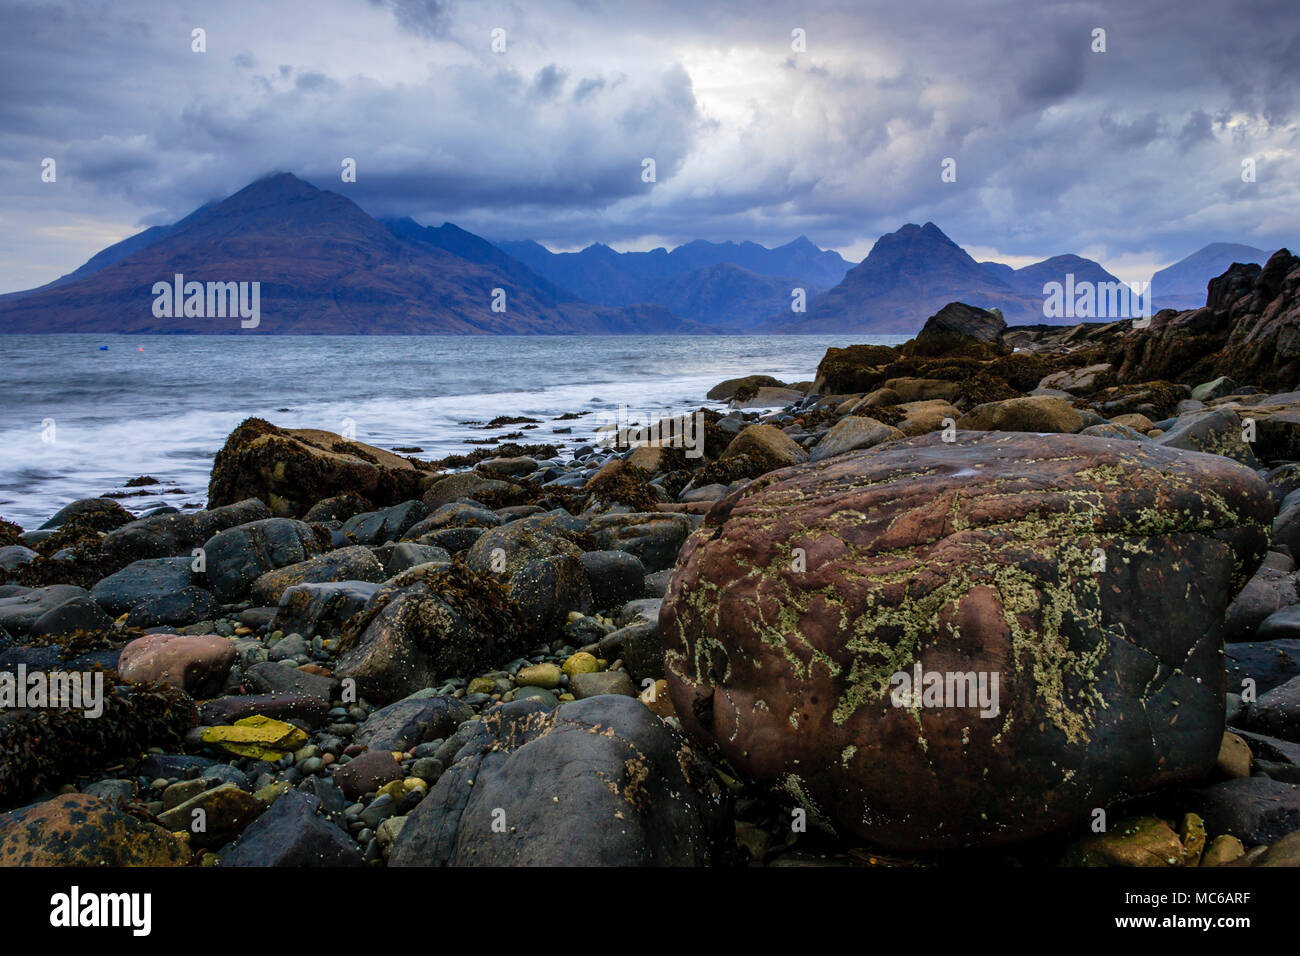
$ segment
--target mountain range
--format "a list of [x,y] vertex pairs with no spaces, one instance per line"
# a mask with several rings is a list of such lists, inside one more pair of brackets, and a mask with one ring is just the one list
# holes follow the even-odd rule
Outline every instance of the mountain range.
[[838,284],[852,266],[835,251],[821,250],[804,235],[785,245],[771,249],[752,243],[693,241],[669,251],[660,247],[651,251],[619,253],[604,244],[593,244],[575,253],[554,253],[534,241],[500,241],[497,245],[547,279],[591,302],[608,306],[622,306],[651,301],[683,316],[728,327],[752,326],[756,319],[791,301],[793,289],[802,287],[809,298]]
[[[151,229],[105,250],[76,272],[41,288],[0,298],[0,330],[31,332],[227,332],[239,329],[235,319],[193,316],[157,317],[153,285],[181,273],[188,282],[259,282],[261,320],[255,332],[303,334],[396,333],[605,333],[641,331],[649,325],[666,332],[694,332],[695,325],[653,305],[616,310],[594,306],[544,280],[491,245],[452,227],[427,231],[411,223],[395,232],[340,194],[319,189],[287,173],[258,180],[224,200],[204,206],[171,226]],[[493,310],[495,289],[506,291],[495,303],[505,311]]]
[[[977,262],[933,223],[909,224],[880,238],[857,266],[801,237],[772,249],[751,243],[693,241],[673,249],[621,253],[598,243],[573,253],[556,253],[532,241],[490,241],[449,223],[433,228],[407,218],[378,220],[341,194],[319,189],[287,172],[253,182],[225,199],[206,204],[172,225],[150,227],[99,252],[78,269],[40,288],[0,296],[0,332],[234,332],[242,327],[237,318],[159,314],[154,287],[182,274],[186,283],[260,283],[260,321],[248,332],[300,334],[673,334],[706,332],[857,333],[911,333],[952,300],[1001,310],[1010,323],[1043,323],[1044,283],[1063,280],[1117,282],[1098,262],[1064,254],[1018,269],[997,262]],[[1215,244],[1156,274],[1158,294],[1204,300],[1206,283],[1233,261],[1263,261],[1268,253],[1245,246]],[[800,289],[806,311],[791,308]]]

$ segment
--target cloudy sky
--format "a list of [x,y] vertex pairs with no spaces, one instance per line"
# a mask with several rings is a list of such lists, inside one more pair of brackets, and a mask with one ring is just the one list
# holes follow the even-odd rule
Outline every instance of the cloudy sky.
[[[1211,241],[1237,241],[1267,248],[1300,243],[1300,11],[1295,0],[1056,2],[1042,0],[790,2],[370,0],[174,2],[0,2],[0,292],[32,287],[72,270],[100,248],[153,224],[166,223],[271,171],[286,170],[345,193],[374,215],[409,215],[430,225],[449,220],[489,238],[535,238],[558,250],[601,241],[620,249],[643,249],[701,238],[781,244],[802,233],[858,262],[878,236],[908,222],[933,221],[974,255],[1019,265],[1067,251],[1098,259],[1124,279],[1139,280]],[[357,182],[339,180],[343,157],[356,159]],[[56,182],[40,178],[46,157],[56,160]],[[955,159],[956,182],[942,182],[942,163]],[[192,51],[194,29],[206,32],[206,53]],[[655,159],[656,182],[642,181],[645,158]],[[1243,160],[1254,161],[1255,182],[1243,182]],[[1093,52],[1097,29],[1105,30],[1105,52]]]

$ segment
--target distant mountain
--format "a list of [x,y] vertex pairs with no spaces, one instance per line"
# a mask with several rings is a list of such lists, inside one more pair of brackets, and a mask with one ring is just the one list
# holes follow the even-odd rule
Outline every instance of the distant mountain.
[[1010,284],[1012,288],[1023,294],[1035,297],[1041,302],[1044,295],[1044,286],[1052,282],[1065,284],[1068,276],[1073,276],[1074,285],[1087,281],[1095,284],[1116,283],[1121,281],[1095,261],[1071,254],[1052,257],[1014,271]]
[[990,276],[1022,295],[1031,296],[1041,300],[1044,295],[1044,286],[1051,282],[1065,284],[1068,276],[1072,276],[1075,283],[1086,281],[1098,284],[1121,282],[1118,278],[1104,269],[1099,263],[1073,254],[1065,254],[1052,257],[1019,269],[1000,263],[988,261],[978,263]]
[[1153,274],[1151,282],[1154,309],[1171,308],[1182,310],[1200,308],[1206,304],[1208,282],[1225,272],[1235,262],[1264,264],[1272,252],[1245,245],[1229,243],[1212,243],[1168,267]]
[[851,270],[840,284],[810,302],[804,315],[786,313],[773,317],[768,324],[774,331],[820,333],[848,331],[878,333],[912,333],[920,329],[926,319],[950,302],[958,301],[983,308],[1000,308],[1008,322],[1042,321],[1042,296],[1023,295],[995,271],[977,262],[929,221],[923,226],[908,224],[878,240],[865,260]]
[[[0,332],[240,332],[238,317],[156,316],[154,285],[182,274],[187,283],[260,283],[260,323],[246,332],[302,334],[676,332],[697,330],[697,326],[659,308],[615,309],[596,307],[560,290],[484,240],[448,224],[433,230],[406,220],[386,226],[337,193],[321,190],[288,173],[261,179],[222,201],[206,205],[170,227],[155,227],[104,251],[62,281],[0,300]],[[506,310],[493,311],[494,294]]]
[[879,239],[863,262],[851,270],[840,284],[813,300],[803,316],[786,312],[771,317],[763,326],[773,331],[814,333],[861,332],[884,334],[911,334],[919,330],[927,319],[952,301],[1001,310],[1008,324],[1069,323],[1079,320],[1074,318],[1049,319],[1044,313],[1044,286],[1051,281],[1064,283],[1071,273],[1075,282],[1120,282],[1096,262],[1074,255],[1059,255],[1017,270],[999,262],[977,262],[933,223],[922,225],[909,224]]
[[[646,252],[619,253],[604,244],[593,244],[576,253],[554,253],[534,241],[499,241],[497,246],[555,284],[591,302],[609,307],[651,302],[702,322],[724,322],[737,327],[757,321],[790,299],[792,288],[804,288],[810,297],[842,281],[851,265],[836,252],[821,249],[802,236],[773,250],[755,243],[693,241],[670,251],[660,248]],[[734,301],[721,293],[726,286],[736,291]],[[779,288],[776,304],[770,301]]]
[[[762,318],[790,305],[793,290],[805,280],[772,277],[758,274],[731,263],[721,263],[688,272],[662,282],[652,290],[649,300],[678,315],[719,326],[732,331],[749,331]],[[808,296],[819,290],[807,289]]]
[[679,246],[669,254],[669,259],[685,271],[727,263],[736,265],[756,274],[779,278],[794,277],[813,287],[830,288],[842,280],[852,265],[834,250],[822,250],[802,234],[787,244],[770,249],[752,242],[731,242],[715,243],[698,240]]

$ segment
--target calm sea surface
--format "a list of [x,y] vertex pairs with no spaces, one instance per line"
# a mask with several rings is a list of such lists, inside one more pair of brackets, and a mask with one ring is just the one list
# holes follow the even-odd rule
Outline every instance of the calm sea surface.
[[[906,336],[608,336],[552,337],[178,336],[0,335],[0,380],[3,384],[0,421],[0,516],[32,529],[71,499],[120,491],[133,476],[150,475],[162,482],[148,496],[120,499],[136,514],[165,502],[179,507],[203,505],[212,460],[230,431],[247,416],[259,416],[284,427],[313,427],[338,432],[354,429],[357,440],[381,447],[418,446],[426,459],[473,449],[465,439],[500,433],[471,427],[502,415],[530,416],[543,422],[518,441],[576,444],[590,439],[596,427],[612,422],[623,404],[634,422],[701,405],[707,390],[724,378],[762,372],[787,381],[810,380],[826,348],[867,341],[894,344]],[[591,412],[574,422],[553,422],[563,412]]]

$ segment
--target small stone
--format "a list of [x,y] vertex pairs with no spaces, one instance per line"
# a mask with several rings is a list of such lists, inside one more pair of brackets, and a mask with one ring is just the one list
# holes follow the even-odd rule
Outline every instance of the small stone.
[[388,783],[402,780],[401,766],[390,751],[369,751],[359,755],[335,771],[333,778],[335,782],[349,799],[356,800],[371,792],[375,792]]
[[676,712],[669,695],[667,681],[661,677],[641,692],[639,698],[651,711],[661,718],[676,717]]
[[386,849],[391,847],[406,822],[406,816],[394,816],[381,822],[376,831],[376,837],[380,845]]
[[563,666],[563,672],[571,678],[578,674],[596,673],[600,668],[599,662],[595,656],[587,652],[580,651],[571,655],[565,662]]
[[[199,846],[219,847],[239,834],[267,808],[263,801],[231,784],[222,784],[158,815],[159,822],[174,832],[189,832],[192,842]],[[194,826],[201,819],[204,827],[199,830]]]
[[1222,771],[1230,777],[1243,778],[1250,776],[1253,758],[1249,746],[1243,738],[1231,732],[1225,732],[1222,739],[1216,765]]
[[522,687],[526,686],[539,687],[549,690],[555,689],[560,683],[562,672],[561,668],[552,662],[547,662],[521,668],[515,675],[515,685]]
[[399,802],[412,793],[426,794],[429,786],[423,779],[414,776],[399,780],[391,781],[380,788],[378,792],[380,796],[389,795],[395,802]]
[[593,673],[582,673],[574,675],[571,681],[571,691],[578,700],[605,694],[615,694],[632,697],[638,697],[636,689],[626,672],[619,670]]
[[1196,813],[1186,813],[1179,826],[1178,835],[1184,849],[1185,866],[1198,866],[1206,845],[1206,835],[1204,822]]
[[1168,823],[1156,817],[1150,816],[1122,821],[1107,832],[1090,836],[1074,843],[1066,850],[1066,864],[1076,866],[1102,866],[1157,867],[1182,865],[1185,853],[1184,846]]
[[259,789],[253,795],[261,800],[269,806],[273,804],[279,797],[292,788],[291,784],[286,781],[277,781]]
[[1200,867],[1209,867],[1222,865],[1230,862],[1242,856],[1245,852],[1244,847],[1239,839],[1228,834],[1223,834],[1216,837],[1205,850],[1200,861]]
[[291,753],[307,743],[307,734],[291,724],[258,715],[236,721],[233,725],[203,728],[201,735],[203,742],[219,746],[237,755],[276,761],[287,753]]
[[420,779],[431,785],[437,781],[444,771],[443,762],[429,755],[415,760],[411,767],[411,775]]
[[222,783],[214,779],[196,779],[181,781],[166,787],[163,791],[163,807],[169,810],[190,800],[208,790],[214,789]]

